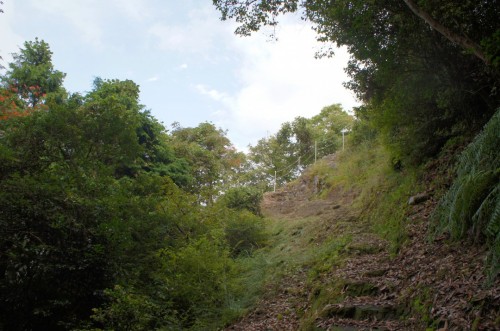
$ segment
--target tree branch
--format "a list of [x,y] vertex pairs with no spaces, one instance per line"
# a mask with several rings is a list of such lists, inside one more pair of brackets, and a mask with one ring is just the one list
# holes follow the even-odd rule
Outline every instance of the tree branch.
[[413,13],[424,20],[428,24],[435,30],[440,33],[449,40],[467,50],[472,51],[473,54],[480,59],[486,64],[489,65],[489,61],[479,45],[466,36],[458,34],[443,25],[435,19],[428,13],[423,10],[412,0],[403,0]]

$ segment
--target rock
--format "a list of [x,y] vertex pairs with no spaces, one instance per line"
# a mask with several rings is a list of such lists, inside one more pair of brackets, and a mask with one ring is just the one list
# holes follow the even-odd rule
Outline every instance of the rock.
[[321,315],[327,317],[335,317],[348,318],[356,320],[374,319],[379,320],[386,320],[391,319],[399,315],[398,314],[397,310],[394,306],[386,304],[329,304],[324,307]]
[[423,192],[409,198],[408,203],[408,205],[415,205],[423,202],[429,199],[430,195],[424,192]]
[[325,317],[331,317],[338,316],[346,318],[353,318],[356,312],[356,307],[351,305],[346,306],[339,304],[327,304],[323,309],[321,315]]

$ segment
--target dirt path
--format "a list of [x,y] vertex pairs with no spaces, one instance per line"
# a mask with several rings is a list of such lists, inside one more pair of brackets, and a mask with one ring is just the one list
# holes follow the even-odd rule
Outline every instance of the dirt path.
[[[485,288],[484,263],[487,254],[479,247],[448,243],[447,238],[439,238],[432,242],[428,241],[427,234],[428,218],[436,203],[432,198],[414,206],[407,218],[407,229],[408,239],[396,257],[390,257],[386,242],[371,232],[368,226],[363,226],[358,214],[351,206],[355,193],[332,192],[326,199],[320,200],[313,198],[318,190],[318,180],[305,176],[278,192],[266,194],[261,208],[266,216],[283,220],[312,217],[323,223],[325,231],[311,245],[320,242],[328,236],[349,233],[353,238],[342,265],[332,268],[320,276],[325,290],[329,287],[341,286],[340,297],[319,307],[313,307],[317,292],[308,285],[306,269],[300,269],[292,275],[287,276],[279,285],[266,290],[266,294],[249,314],[226,330],[336,330],[345,331],[368,330],[424,330],[428,327],[435,330],[500,330],[500,283],[498,279],[491,287]],[[301,319],[305,314],[314,317],[313,327],[301,328]]]

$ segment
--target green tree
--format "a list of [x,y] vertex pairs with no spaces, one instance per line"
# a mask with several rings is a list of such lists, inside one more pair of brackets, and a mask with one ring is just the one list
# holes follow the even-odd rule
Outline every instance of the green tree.
[[9,64],[9,68],[2,80],[8,87],[14,89],[18,95],[20,99],[24,101],[26,107],[33,108],[42,103],[44,99],[59,102],[64,98],[66,93],[62,84],[66,74],[54,69],[52,62],[52,53],[47,43],[42,40],[35,39],[35,41],[28,41],[24,43],[24,48],[20,49],[20,52],[13,54],[13,62]]
[[88,144],[84,151],[87,161],[95,160],[114,167],[115,169],[121,166],[132,165],[138,161],[138,155],[144,151],[137,138],[136,130],[140,125],[141,118],[139,113],[142,107],[138,102],[139,94],[139,87],[130,80],[122,81],[115,80],[107,81],[97,79],[94,83],[94,89],[86,96],[81,110],[83,119],[81,123],[83,138]]
[[[9,117],[1,121],[0,152],[0,245],[2,253],[0,257],[0,328],[12,330],[41,329],[61,330],[78,326],[81,321],[89,318],[92,308],[100,306],[105,298],[100,293],[118,283],[145,286],[149,276],[155,269],[150,260],[157,250],[186,240],[185,233],[189,231],[189,213],[174,213],[180,201],[190,201],[168,177],[168,172],[156,171],[175,162],[176,158],[163,155],[162,134],[158,131],[144,137],[145,132],[155,125],[138,103],[138,87],[131,81],[108,81],[100,80],[87,96],[71,95],[62,103],[54,103],[45,111],[35,111],[26,116]],[[183,221],[184,231],[176,220],[176,216]],[[123,169],[134,169],[132,177]],[[177,206],[165,207],[167,197],[168,203]]]
[[[241,24],[236,32],[245,35],[257,30],[264,25],[277,25],[277,16],[302,9],[306,19],[312,22],[319,40],[347,47],[352,58],[346,69],[352,79],[347,84],[368,107],[364,110],[374,113],[367,117],[379,128],[396,157],[415,163],[424,161],[427,156],[435,155],[449,138],[469,132],[477,132],[493,113],[499,102],[498,94],[494,93],[498,84],[498,70],[493,64],[498,56],[494,42],[498,37],[498,6],[492,1],[464,1],[459,3],[446,0],[434,1],[407,1],[393,0],[370,2],[353,0],[267,1],[240,1],[228,2],[215,0],[214,4],[221,11],[222,19],[235,18]],[[326,49],[319,55],[330,55],[333,51]],[[486,50],[478,49],[476,45],[483,45]],[[430,22],[437,30],[428,28]],[[418,16],[410,8],[418,10]],[[437,28],[436,22],[445,29]]]
[[2,153],[2,174],[0,182],[0,245],[2,252],[0,259],[1,323],[4,329],[15,330],[38,329],[65,329],[89,313],[91,308],[98,304],[100,300],[95,291],[107,287],[111,277],[106,235],[100,231],[99,225],[107,208],[99,200],[108,195],[112,180],[72,165],[72,160],[64,157],[71,154],[71,147],[79,148],[70,121],[65,108],[57,111],[37,112],[9,123],[0,142],[0,146],[9,153]]
[[226,136],[226,132],[217,128],[211,123],[205,122],[194,128],[184,128],[178,127],[173,129],[171,141],[177,156],[186,160],[191,168],[194,179],[190,184],[189,190],[197,195],[200,201],[211,205],[220,192],[229,187],[236,181],[238,173],[245,159],[244,154],[237,151]]
[[[132,113],[126,116],[127,109],[117,104],[105,104],[110,113],[102,115],[94,111],[103,105],[93,97],[91,105],[97,107],[89,110],[85,104],[76,108],[65,105],[8,121],[0,141],[1,172],[0,181],[0,246],[2,250],[0,257],[0,298],[0,326],[10,330],[41,329],[61,330],[78,326],[80,322],[89,318],[92,308],[99,307],[105,299],[100,292],[117,284],[140,287],[144,296],[149,294],[151,277],[160,266],[153,257],[159,248],[183,246],[190,236],[196,236],[198,227],[192,200],[166,176],[162,177],[158,172],[139,170],[132,176],[117,175],[117,171],[125,165],[133,164],[144,155],[136,131],[138,123]],[[99,136],[94,130],[97,125],[103,130]]]
[[[85,95],[71,94],[57,102],[24,102],[10,87],[2,87],[0,93],[0,329],[12,330],[125,329],[136,330],[198,328],[214,325],[220,326],[224,311],[234,299],[235,281],[225,227],[230,216],[239,219],[238,213],[223,206],[202,206],[198,198],[180,188],[192,189],[195,176],[189,166],[202,161],[213,162],[212,177],[199,177],[205,186],[213,185],[212,194],[218,194],[239,164],[241,155],[234,150],[223,132],[208,124],[186,134],[196,133],[196,139],[175,140],[138,102],[139,87],[131,81],[97,79],[92,90]],[[188,152],[185,160],[176,155],[184,151],[184,146]],[[44,105],[40,112],[36,103]],[[246,221],[256,216],[245,216]]]
[[316,144],[316,157],[319,158],[329,154],[333,154],[342,147],[342,130],[345,129],[349,130],[353,128],[355,118],[343,110],[340,104],[335,104],[323,108],[320,113],[312,117],[309,122],[312,129],[312,134],[314,141]]
[[[242,35],[249,35],[264,26],[276,26],[280,15],[295,12],[301,9],[305,12],[304,18],[333,29],[337,28],[332,21],[328,22],[328,16],[327,11],[349,11],[364,3],[358,1],[340,0],[335,1],[325,0],[311,0],[299,2],[298,0],[266,0],[248,2],[243,0],[233,1],[213,0],[213,4],[221,13],[221,20],[234,19],[241,25],[236,28],[236,33]],[[439,33],[449,41],[460,46],[464,50],[469,51],[485,63],[489,63],[488,57],[477,41],[470,38],[471,32],[468,26],[464,24],[464,18],[473,16],[490,19],[495,17],[488,15],[498,14],[494,3],[487,1],[465,1],[459,5],[450,1],[423,1],[403,0],[404,5],[399,4],[395,1],[385,1],[380,4],[387,9],[393,4],[405,7]],[[474,13],[466,12],[467,9],[475,9]],[[366,6],[364,11],[369,12],[371,7]],[[487,12],[492,9],[493,13]],[[390,11],[385,13],[391,15]],[[494,21],[486,21],[489,23]]]
[[263,220],[260,207],[263,196],[262,190],[254,186],[233,187],[217,200],[218,207],[223,211],[223,216],[219,218],[222,220],[225,234],[225,238],[234,257],[244,253],[249,255],[255,249],[264,246],[267,238],[265,234]]
[[458,45],[467,51],[471,52],[477,57],[487,64],[490,64],[487,56],[479,44],[478,44],[471,39],[464,33],[457,33],[451,29],[445,26],[431,15],[432,14],[426,11],[413,0],[403,0],[413,13],[421,18],[430,26],[445,37],[450,41]]
[[291,122],[286,122],[281,125],[280,129],[275,135],[259,140],[255,146],[250,146],[249,158],[253,164],[250,172],[254,182],[264,182],[267,189],[272,188],[276,177],[276,184],[280,186],[297,177],[304,168],[313,163],[316,159],[335,152],[342,146],[341,130],[345,128],[352,128],[354,118],[343,111],[340,105],[336,104],[323,108],[320,113],[309,119],[302,117],[297,117]]
[[262,216],[261,211],[260,205],[263,197],[262,191],[255,187],[243,186],[231,188],[225,192],[223,196],[219,200],[223,205],[230,209],[239,210],[246,210],[252,213],[257,216]]
[[292,170],[287,161],[289,155],[287,151],[282,148],[283,144],[283,137],[281,137],[280,144],[276,136],[273,135],[269,137],[260,139],[255,146],[250,146],[249,150],[249,158],[251,162],[251,178],[249,181],[255,184],[260,182],[259,187],[263,186],[266,191],[272,189],[276,178],[276,184],[281,185],[293,179]]

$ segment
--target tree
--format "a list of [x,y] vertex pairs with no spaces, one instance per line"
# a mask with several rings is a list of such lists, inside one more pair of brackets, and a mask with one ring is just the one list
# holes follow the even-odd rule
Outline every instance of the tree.
[[28,111],[22,111],[22,106],[16,94],[12,89],[6,88],[0,88],[0,121],[5,121],[12,118],[29,115],[31,113]]
[[[189,187],[194,180],[191,174],[191,170],[187,159],[176,157],[173,145],[165,127],[161,124],[151,115],[149,111],[140,112],[140,126],[135,130],[139,140],[139,145],[143,146],[143,152],[141,156],[142,162],[139,168],[144,171],[157,173],[161,176],[166,176],[170,178],[179,186],[185,188]],[[125,170],[130,176],[139,169],[126,168]]]
[[7,87],[15,90],[20,99],[24,101],[26,107],[34,108],[41,103],[46,98],[50,97],[52,101],[60,102],[65,96],[65,92],[62,86],[65,74],[59,71],[54,69],[52,62],[52,53],[47,43],[42,40],[35,39],[35,41],[28,41],[24,43],[24,47],[19,53],[13,54],[14,61],[9,64],[9,69],[2,80]]
[[[351,55],[351,59],[346,70],[352,79],[345,84],[368,106],[365,110],[373,113],[367,116],[377,127],[397,158],[404,159],[406,163],[418,163],[437,153],[446,141],[452,137],[470,132],[477,132],[493,113],[500,100],[498,94],[494,93],[498,84],[498,71],[494,64],[498,62],[498,42],[498,7],[493,1],[464,1],[459,3],[446,0],[417,2],[420,12],[435,18],[444,27],[458,35],[465,36],[487,50],[484,54],[491,66],[487,65],[476,56],[471,56],[471,46],[464,49],[429,27],[427,23],[411,11],[406,2],[399,0],[371,1],[349,0],[312,0],[301,2],[290,0],[286,1],[214,1],[215,6],[221,11],[222,19],[234,18],[241,24],[236,33],[245,34],[258,30],[261,26],[277,24],[277,16],[292,11],[303,10],[305,19],[311,21],[320,41],[346,46]],[[332,51],[327,49],[318,55],[331,55]]]
[[228,190],[223,195],[219,200],[222,204],[228,208],[240,211],[242,210],[246,210],[252,213],[257,216],[262,216],[261,209],[260,205],[263,197],[262,191],[252,186],[243,186],[239,187],[235,187]]
[[354,118],[343,111],[339,104],[335,104],[322,109],[320,113],[309,119],[299,116],[291,122],[286,122],[281,125],[280,129],[275,135],[259,140],[255,146],[250,146],[249,158],[254,168],[250,171],[254,182],[264,182],[267,189],[272,188],[276,176],[276,184],[281,185],[297,177],[304,168],[315,161],[315,157],[319,158],[336,152],[342,144],[340,131],[345,128],[352,128]]
[[193,172],[194,181],[190,185],[190,191],[198,196],[201,202],[211,204],[220,193],[223,190],[231,186],[236,180],[236,176],[245,159],[244,153],[237,152],[223,130],[217,128],[211,123],[205,122],[194,128],[184,128],[178,127],[173,130],[172,135],[172,143],[177,156],[187,160]]
[[457,44],[467,51],[470,50],[477,57],[487,64],[489,64],[489,60],[484,52],[478,44],[465,35],[461,35],[455,32],[443,25],[420,7],[412,0],[403,0],[411,10],[414,13],[421,18],[435,30],[440,33],[452,42]]
[[[288,161],[290,157],[289,151],[283,147],[284,141],[282,136],[280,142],[277,138],[277,135],[273,135],[269,137],[260,139],[255,146],[250,146],[249,158],[253,169],[251,171],[252,178],[250,181],[255,184],[259,183],[259,187],[262,186],[266,190],[272,190],[274,184],[280,186],[294,178],[293,173],[294,173],[296,164],[289,164]],[[288,139],[284,142],[288,143]]]
[[[157,249],[185,241],[188,230],[183,230],[174,216],[188,229],[194,224],[189,213],[176,211],[180,201],[191,201],[165,174],[155,170],[175,162],[175,157],[167,158],[160,144],[161,133],[154,132],[154,121],[141,112],[142,107],[138,103],[138,86],[131,81],[99,80],[86,96],[72,95],[62,102],[48,105],[47,111],[36,111],[27,116],[8,117],[0,122],[0,246],[0,328],[12,330],[40,329],[63,330],[78,327],[81,322],[89,319],[93,308],[100,306],[105,299],[101,293],[117,284],[137,284],[144,286],[143,280],[156,269],[150,262]],[[123,169],[132,169],[130,173]]]
[[312,117],[309,122],[312,129],[313,140],[315,141],[317,150],[317,157],[319,158],[329,154],[332,154],[341,149],[342,143],[342,138],[341,131],[344,129],[352,129],[354,122],[354,117],[343,110],[340,104],[335,104],[323,108],[320,113]]
[[[194,179],[199,180],[203,189],[210,187],[204,201],[212,199],[228,184],[226,174],[232,175],[240,165],[240,155],[232,147],[224,132],[207,123],[195,129],[177,132],[182,139],[172,136],[138,103],[139,87],[131,81],[97,79],[92,90],[85,95],[71,94],[54,103],[47,98],[28,101],[9,86],[0,88],[0,330],[133,329],[184,329],[195,326],[205,329],[216,329],[225,322],[222,318],[224,309],[228,309],[237,290],[227,241],[249,233],[253,235],[244,246],[237,242],[238,249],[254,247],[258,224],[250,224],[258,217],[248,213],[244,214],[244,222],[239,222],[241,212],[231,210],[223,204],[203,206],[197,198],[180,187],[196,190]],[[192,174],[190,165],[203,167],[200,172]],[[185,151],[187,159],[177,157]],[[231,225],[231,235],[224,229]],[[2,81],[10,79],[10,72]]]
[[[279,15],[297,11],[299,8],[299,1],[297,0],[289,0],[283,1],[277,0],[255,1],[245,1],[241,0],[237,1],[213,0],[214,5],[221,13],[221,19],[224,20],[235,18],[241,25],[236,29],[236,33],[240,35],[249,35],[253,32],[257,31],[263,26],[276,26],[278,23],[277,19]],[[412,0],[402,0],[412,12],[453,43],[457,44],[467,51],[471,50],[473,54],[487,64],[490,62],[478,43],[473,41],[465,34],[456,32],[446,26],[444,22],[440,22],[421,6]],[[300,3],[301,6],[305,12],[305,18],[317,23],[318,16],[324,15],[321,11],[330,8],[343,8],[348,10],[358,5],[359,1],[353,1],[307,0]],[[473,4],[482,11],[495,8],[494,2],[485,1],[475,2],[467,1],[466,5]],[[419,1],[428,6],[433,2],[423,1]],[[450,2],[443,1],[449,8]],[[386,1],[387,5],[392,1]]]
[[0,180],[0,245],[2,253],[0,257],[0,312],[0,324],[3,328],[12,330],[43,329],[61,330],[85,316],[100,300],[95,291],[107,287],[111,278],[107,240],[100,227],[107,209],[99,199],[109,194],[112,186],[109,178],[98,176],[82,162],[82,168],[73,165],[75,155],[71,153],[73,148],[79,151],[78,139],[82,137],[77,131],[71,130],[75,124],[66,108],[58,111],[40,112],[9,122],[0,141],[0,146],[9,153],[1,153],[2,173]]

